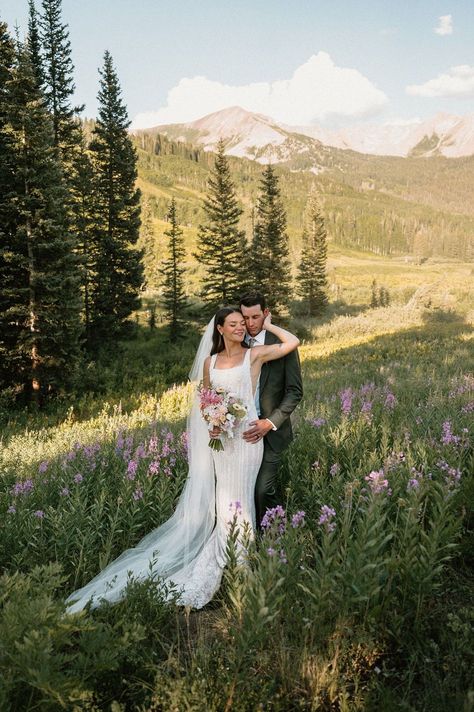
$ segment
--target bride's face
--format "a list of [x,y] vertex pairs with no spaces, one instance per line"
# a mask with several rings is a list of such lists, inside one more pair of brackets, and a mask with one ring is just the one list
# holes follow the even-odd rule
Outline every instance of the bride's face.
[[240,312],[234,312],[227,315],[222,326],[218,326],[218,330],[226,340],[240,343],[243,339],[246,333],[245,324],[245,320]]

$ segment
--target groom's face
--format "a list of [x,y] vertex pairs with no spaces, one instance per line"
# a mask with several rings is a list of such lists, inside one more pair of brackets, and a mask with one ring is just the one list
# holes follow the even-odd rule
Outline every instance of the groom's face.
[[255,337],[262,329],[263,323],[270,310],[266,309],[262,310],[262,306],[258,305],[247,307],[241,304],[241,310],[244,317],[247,330],[250,336]]

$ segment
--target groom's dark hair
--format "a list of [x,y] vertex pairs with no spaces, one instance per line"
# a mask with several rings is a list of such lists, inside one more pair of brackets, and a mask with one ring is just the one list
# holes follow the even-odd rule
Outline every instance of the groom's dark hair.
[[250,292],[245,294],[240,298],[239,302],[240,306],[250,307],[260,305],[263,312],[266,307],[266,300],[263,294],[259,292]]

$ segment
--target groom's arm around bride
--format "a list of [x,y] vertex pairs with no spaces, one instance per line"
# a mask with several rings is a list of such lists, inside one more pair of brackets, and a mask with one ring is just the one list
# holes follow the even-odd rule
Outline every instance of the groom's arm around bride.
[[[257,436],[264,436],[264,452],[262,464],[257,477],[255,497],[257,524],[259,527],[266,510],[282,503],[282,495],[278,490],[278,471],[283,451],[289,444],[293,437],[290,416],[302,398],[303,394],[301,371],[298,352],[294,351],[282,358],[265,363],[262,367],[256,395],[256,402],[259,419],[243,435],[248,442],[254,442]],[[268,345],[278,343],[277,337],[269,331],[262,331],[262,327],[268,312],[264,296],[258,293],[245,295],[240,302],[241,309],[245,319],[251,345]]]

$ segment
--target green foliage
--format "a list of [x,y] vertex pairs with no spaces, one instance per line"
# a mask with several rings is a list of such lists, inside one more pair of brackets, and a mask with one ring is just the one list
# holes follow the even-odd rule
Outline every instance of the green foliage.
[[66,164],[70,158],[71,150],[74,150],[78,140],[78,128],[73,115],[84,107],[73,108],[70,103],[75,90],[73,74],[74,70],[71,55],[71,47],[67,25],[62,23],[61,12],[62,0],[42,0],[42,14],[40,20],[40,38],[34,34],[35,62],[39,57],[39,39],[41,42],[42,55],[41,60],[41,74],[47,107],[52,117],[54,145],[60,148],[62,158]]
[[301,260],[299,264],[297,278],[299,295],[307,305],[308,315],[313,316],[321,314],[328,303],[327,292],[326,264],[327,260],[327,236],[323,220],[314,188],[308,200],[306,216],[306,227],[304,231],[302,240],[303,244]]
[[[15,592],[10,599],[19,601],[0,631],[2,640],[23,640],[16,620],[24,621],[25,635],[37,630],[46,683],[32,695],[33,704],[49,705],[53,689],[66,696],[72,676],[88,704],[102,708],[111,702],[148,709],[201,709],[204,698],[207,710],[255,710],[272,700],[273,709],[397,709],[401,707],[453,712],[463,707],[472,675],[472,445],[469,422],[473,395],[471,325],[453,315],[423,312],[404,323],[404,308],[391,306],[344,317],[332,316],[332,323],[310,320],[306,342],[301,348],[306,397],[296,418],[297,437],[285,454],[281,477],[286,493],[286,513],[272,518],[263,536],[253,543],[249,532],[239,533],[235,523],[228,544],[228,563],[223,587],[214,601],[202,611],[190,612],[164,603],[166,591],[151,582],[131,582],[125,601],[66,621],[68,625],[88,624],[89,637],[78,647],[82,633],[48,624],[54,644],[45,649],[37,610],[63,609],[60,600],[171,514],[187,473],[181,433],[190,388],[174,387],[156,399],[144,393],[152,388],[152,360],[163,359],[163,377],[178,359],[177,347],[167,345],[159,328],[127,344],[114,371],[128,368],[130,381],[117,379],[115,390],[128,395],[142,383],[144,395],[93,414],[79,410],[56,423],[41,416],[27,426],[6,426],[1,459],[0,517],[4,523],[0,553],[2,567],[25,582],[38,562],[61,562],[64,574],[46,606],[43,593],[49,574],[39,573],[25,595]],[[29,649],[13,647],[5,667],[12,669],[7,700],[31,692],[29,677],[25,693],[18,693],[21,660],[31,660]],[[90,655],[80,671],[74,660],[61,669],[56,657],[67,654]],[[182,342],[178,353],[190,364],[192,344]],[[322,505],[334,509],[334,515],[321,522]],[[130,461],[137,463],[134,480],[127,477]],[[160,460],[156,473],[150,475],[150,465]]]
[[70,232],[65,207],[67,192],[53,139],[51,121],[38,88],[29,47],[18,45],[15,61],[4,89],[3,104],[3,130],[8,136],[8,156],[7,165],[11,175],[11,183],[3,201],[8,233],[2,247],[4,278],[7,289],[4,318],[7,328],[6,339],[8,378],[13,385],[38,397],[71,385],[79,360],[80,316],[80,297],[76,237]]
[[176,212],[176,205],[174,197],[171,202],[168,214],[169,228],[165,233],[169,240],[167,257],[164,261],[161,271],[163,278],[163,306],[165,315],[169,323],[170,338],[173,342],[182,334],[183,326],[183,316],[187,305],[187,301],[184,291],[184,281],[183,276],[185,271],[182,265],[185,253],[182,237],[182,232],[179,228]]
[[278,177],[270,163],[264,170],[260,186],[260,193],[258,199],[252,243],[251,264],[251,271],[252,287],[260,291],[267,296],[273,312],[277,314],[287,309],[291,292],[290,287],[291,281],[290,266],[288,258],[288,236],[286,232],[286,214],[282,203],[280,189],[278,183]]
[[90,291],[90,329],[92,340],[97,344],[101,339],[115,337],[120,333],[124,322],[139,305],[138,291],[142,283],[141,253],[135,246],[139,236],[140,216],[140,193],[136,186],[136,155],[127,132],[129,122],[126,109],[121,98],[121,91],[110,53],[105,52],[103,68],[100,72],[99,117],[94,127],[90,149],[94,180],[94,217],[92,259],[93,263],[93,279]]
[[205,222],[199,225],[196,258],[204,267],[201,296],[204,302],[213,310],[217,310],[220,306],[237,302],[242,288],[243,266],[245,250],[244,246],[245,240],[244,235],[238,226],[242,211],[238,204],[230,172],[228,161],[225,155],[225,144],[220,140],[218,147],[214,169],[209,180],[209,192],[204,202]]

